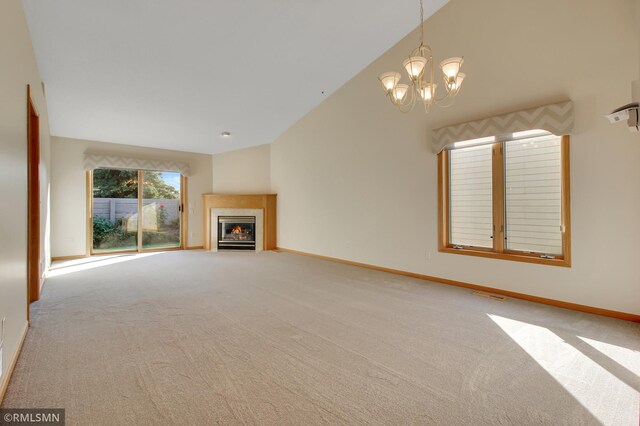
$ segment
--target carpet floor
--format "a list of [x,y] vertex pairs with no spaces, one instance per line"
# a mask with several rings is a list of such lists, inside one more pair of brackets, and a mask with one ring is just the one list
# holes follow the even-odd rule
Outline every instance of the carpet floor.
[[512,299],[503,302],[475,296],[468,290],[287,253],[211,253],[200,251],[173,252],[97,257],[54,264],[40,300],[32,306],[32,324],[2,406],[6,408],[65,408],[67,425],[353,424],[504,425],[638,425],[640,377],[640,325]]

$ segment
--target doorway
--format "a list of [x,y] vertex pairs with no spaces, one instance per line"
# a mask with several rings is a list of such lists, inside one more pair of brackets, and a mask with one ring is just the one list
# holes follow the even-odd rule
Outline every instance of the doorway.
[[[40,175],[39,171],[40,157],[40,146],[39,115],[32,98],[30,85],[27,85],[27,146],[28,206],[27,259],[27,287],[28,303],[36,301],[40,299],[41,277],[40,216]],[[26,314],[29,315],[29,309]]]
[[91,219],[90,234],[90,246],[91,254],[152,251],[156,250],[179,249],[184,247],[184,194],[185,178],[176,172],[99,168],[90,172]]

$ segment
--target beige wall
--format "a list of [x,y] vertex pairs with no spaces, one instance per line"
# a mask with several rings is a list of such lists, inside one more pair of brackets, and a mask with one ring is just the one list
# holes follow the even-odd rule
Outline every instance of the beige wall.
[[252,194],[266,193],[270,193],[270,151],[271,145],[262,145],[249,148],[218,154],[212,155],[213,192],[218,193]]
[[[624,124],[610,125],[603,115],[631,100],[630,81],[637,79],[638,53],[633,0],[587,0],[580,2],[548,0],[525,2],[506,0],[453,0],[426,22],[426,39],[432,46],[437,59],[464,54],[467,77],[464,89],[451,109],[434,109],[426,117],[421,110],[402,115],[386,101],[376,77],[384,71],[400,70],[402,61],[418,42],[418,32],[414,32],[379,58],[281,136],[271,147],[272,191],[278,193],[278,242],[282,247],[603,308],[640,314],[640,135],[629,133]],[[436,157],[429,149],[429,129],[567,99],[575,101],[576,124],[571,143],[571,174],[573,267],[565,268],[441,253],[437,251],[437,180]]]
[[6,377],[7,369],[17,350],[22,333],[26,327],[27,295],[26,275],[27,229],[27,84],[31,85],[32,97],[40,115],[40,130],[41,160],[40,169],[41,243],[43,264],[41,268],[45,271],[49,261],[49,160],[50,152],[47,108],[21,0],[5,0],[0,3],[0,192],[4,200],[0,207],[0,314],[0,320],[5,319],[4,336],[4,352],[0,385]]
[[188,179],[188,201],[187,205],[188,221],[188,247],[203,246],[203,228],[202,193],[211,192],[211,156],[207,154],[198,154],[82,140],[53,137],[51,158],[52,174],[51,190],[52,194],[52,232],[51,237],[52,253],[53,257],[83,255],[86,250],[86,187],[85,172],[83,168],[83,153],[88,152],[130,157],[187,162],[191,165],[192,176]]

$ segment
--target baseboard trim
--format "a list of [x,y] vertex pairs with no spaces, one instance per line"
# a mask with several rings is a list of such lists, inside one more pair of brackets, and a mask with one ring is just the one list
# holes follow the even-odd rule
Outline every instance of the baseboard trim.
[[204,246],[189,246],[191,247],[186,247],[186,250],[203,250],[204,248]]
[[17,350],[13,356],[12,359],[0,385],[0,406],[3,400],[11,378],[15,367],[23,346],[29,326],[28,322],[26,322],[24,327],[20,341]]
[[58,256],[52,257],[51,259],[52,263],[54,261],[77,260],[76,259],[86,258],[90,256],[86,254],[82,254],[80,255]]
[[520,293],[479,285],[437,277],[373,265],[337,258],[283,248],[278,247],[278,251],[301,255],[370,269],[439,283],[476,290],[498,294],[509,297],[553,306],[566,309],[640,323],[640,315],[577,304]]

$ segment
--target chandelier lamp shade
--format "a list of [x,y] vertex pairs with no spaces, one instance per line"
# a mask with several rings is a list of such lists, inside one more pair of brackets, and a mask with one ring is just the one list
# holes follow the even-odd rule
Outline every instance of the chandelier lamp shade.
[[409,80],[408,85],[401,82],[402,75],[398,72],[385,72],[378,77],[389,100],[402,112],[410,112],[419,100],[423,104],[425,112],[429,112],[429,107],[434,103],[444,107],[451,106],[454,98],[460,91],[466,75],[460,70],[464,61],[462,57],[454,57],[443,60],[439,65],[444,83],[444,94],[439,97],[435,94],[439,86],[435,83],[436,75],[436,67],[433,60],[431,47],[424,43],[424,19],[423,4],[420,0],[420,45],[412,51],[409,57],[403,61],[403,67]]

